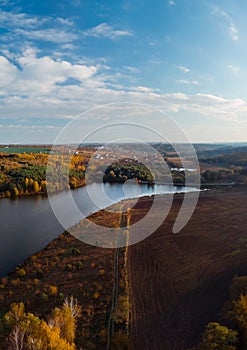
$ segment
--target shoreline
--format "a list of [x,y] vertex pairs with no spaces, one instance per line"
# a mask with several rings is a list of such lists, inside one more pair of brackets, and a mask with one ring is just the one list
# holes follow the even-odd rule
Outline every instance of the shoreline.
[[[15,196],[13,195],[9,196],[0,194],[0,200],[3,199],[11,199],[11,200],[40,196],[48,197],[48,193],[47,191],[43,192],[39,191],[41,192],[22,193]],[[239,186],[243,186],[246,184],[242,183],[206,183],[208,184],[201,183],[200,186],[200,190],[203,190],[205,186],[206,187],[216,187]],[[87,183],[89,184],[84,183],[83,185],[74,187],[69,189],[61,190],[50,192],[50,194],[55,194],[64,192],[77,190],[81,188],[88,186],[86,185],[99,184],[103,182],[94,182],[92,183]],[[147,185],[148,187],[161,186],[172,186],[172,184],[163,182],[156,183],[142,182],[138,182],[136,181],[137,184],[141,186],[143,185]],[[196,185],[192,183],[173,183],[173,187],[178,187],[176,188],[185,187],[193,187]],[[119,184],[125,184],[122,182],[115,181],[117,182],[115,182],[110,181],[102,183],[107,184],[114,185]]]
[[[119,201],[99,210],[94,212],[92,212],[84,219],[92,217],[95,215],[99,214],[104,211],[118,205],[128,203],[128,201],[131,201],[136,199],[143,200],[150,199],[154,196],[163,196],[172,195],[174,196],[174,200],[179,200],[183,197],[185,193],[193,195],[195,193],[199,192],[201,197],[201,193],[205,193],[218,188],[216,187],[215,187],[211,189],[201,189],[199,190],[186,192],[182,191],[167,193],[162,193],[147,195],[148,194],[141,195],[138,197],[126,198],[122,199]],[[63,231],[55,238],[53,238],[41,249],[28,256],[18,265],[2,276],[0,276],[1,277],[7,276],[7,275],[12,273],[16,268],[17,267],[26,261],[29,257],[38,253],[45,249],[51,243],[65,233],[67,231]],[[48,197],[47,193],[42,195],[44,197]],[[7,198],[11,200],[17,200],[14,198]],[[27,197],[22,197],[18,199],[22,199]],[[219,187],[222,189],[225,187]],[[40,194],[36,194],[37,197]],[[239,187],[237,186],[235,185],[235,187]],[[60,190],[59,192],[56,193],[60,193]],[[79,223],[75,224],[76,225]]]

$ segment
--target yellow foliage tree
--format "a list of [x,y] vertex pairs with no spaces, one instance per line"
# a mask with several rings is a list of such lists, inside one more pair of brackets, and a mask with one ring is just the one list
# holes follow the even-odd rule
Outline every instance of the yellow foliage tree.
[[[64,310],[60,315],[60,322],[58,323],[55,319],[51,319],[49,323],[48,323],[31,313],[25,313],[24,303],[20,303],[18,304],[12,304],[9,312],[4,317],[5,324],[12,329],[7,342],[8,346],[8,350],[20,349],[33,350],[75,350],[74,337],[75,339],[75,321],[72,320],[74,316],[69,306],[64,305],[62,309],[57,310]],[[67,338],[71,338],[69,342]],[[70,309],[69,312],[66,308]]]
[[77,300],[72,297],[69,299],[67,298],[64,303],[62,307],[63,308],[56,308],[53,313],[52,317],[52,321],[53,321],[55,326],[59,328],[61,331],[61,337],[65,339],[70,344],[74,344],[76,325],[76,318],[80,315],[81,309],[77,304]]
[[33,189],[35,193],[39,192],[40,191],[40,187],[38,181],[35,180],[33,183]]

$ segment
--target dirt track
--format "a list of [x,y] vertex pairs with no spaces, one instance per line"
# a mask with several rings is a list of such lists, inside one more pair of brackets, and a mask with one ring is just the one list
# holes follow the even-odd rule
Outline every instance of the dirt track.
[[[182,196],[178,195],[174,200],[172,209],[165,223],[147,239],[129,248],[130,293],[132,302],[131,333],[132,350],[182,350],[196,344],[199,340],[204,327],[208,322],[217,320],[218,314],[228,297],[228,287],[233,276],[237,274],[247,274],[247,187],[238,188],[223,188],[202,193],[199,200],[196,210],[187,226],[177,235],[171,235],[172,226],[182,201]],[[146,208],[150,207],[151,198],[140,199],[136,207],[132,212],[132,220],[135,221],[139,219]]]

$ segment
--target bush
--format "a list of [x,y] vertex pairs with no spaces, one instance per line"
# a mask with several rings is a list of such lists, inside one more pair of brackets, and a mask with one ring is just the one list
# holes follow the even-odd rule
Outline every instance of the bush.
[[49,286],[48,289],[48,294],[51,296],[56,296],[58,292],[58,288],[55,286]]
[[80,261],[78,261],[77,265],[78,269],[82,269],[83,267],[83,263]]
[[44,299],[44,301],[48,300],[48,295],[46,293],[42,293],[41,297],[43,301]]
[[[112,340],[112,344],[111,349],[114,350],[128,350],[129,346],[129,340],[128,335],[120,331],[117,331],[113,336]],[[221,350],[223,350],[222,348]]]
[[67,264],[65,268],[67,271],[71,271],[73,268],[74,267],[70,264]]
[[21,277],[23,277],[27,274],[26,273],[25,269],[21,268],[20,268],[18,269],[17,270],[17,275]]
[[114,311],[114,315],[113,317],[115,322],[118,323],[122,323],[127,322],[129,315],[130,305],[129,301],[128,296],[119,296],[118,300],[117,305]]
[[13,279],[11,282],[13,286],[16,286],[20,284],[20,280],[18,277],[17,279]]
[[72,248],[71,251],[72,254],[75,255],[80,255],[81,254],[80,250],[76,248]]

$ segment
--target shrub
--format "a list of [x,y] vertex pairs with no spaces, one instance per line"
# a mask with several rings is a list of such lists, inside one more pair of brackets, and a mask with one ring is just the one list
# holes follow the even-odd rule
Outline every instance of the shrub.
[[72,254],[75,255],[80,255],[81,253],[79,249],[73,247],[71,250]]
[[35,278],[34,280],[34,284],[37,285],[39,285],[40,281],[39,279]]
[[48,294],[51,296],[56,296],[58,292],[58,288],[55,286],[49,286],[48,289]]
[[112,344],[111,349],[114,350],[128,350],[129,346],[129,340],[128,335],[120,331],[117,331],[113,336],[112,340]]
[[96,291],[93,296],[95,298],[93,299],[98,299],[100,295],[99,292]]
[[114,312],[114,321],[117,323],[123,323],[127,321],[129,316],[130,305],[129,301],[128,296],[119,296],[117,305]]
[[41,296],[42,300],[46,301],[47,299],[48,301],[48,295],[46,293],[42,293]]
[[13,286],[16,286],[20,284],[20,280],[18,277],[17,279],[13,279],[11,282]]
[[78,269],[82,269],[83,267],[83,263],[80,261],[78,261],[77,265]]
[[21,277],[23,277],[27,274],[26,273],[25,269],[21,268],[20,268],[18,269],[17,270],[17,275]]
[[65,268],[67,271],[71,271],[73,268],[74,267],[70,264],[67,264]]

